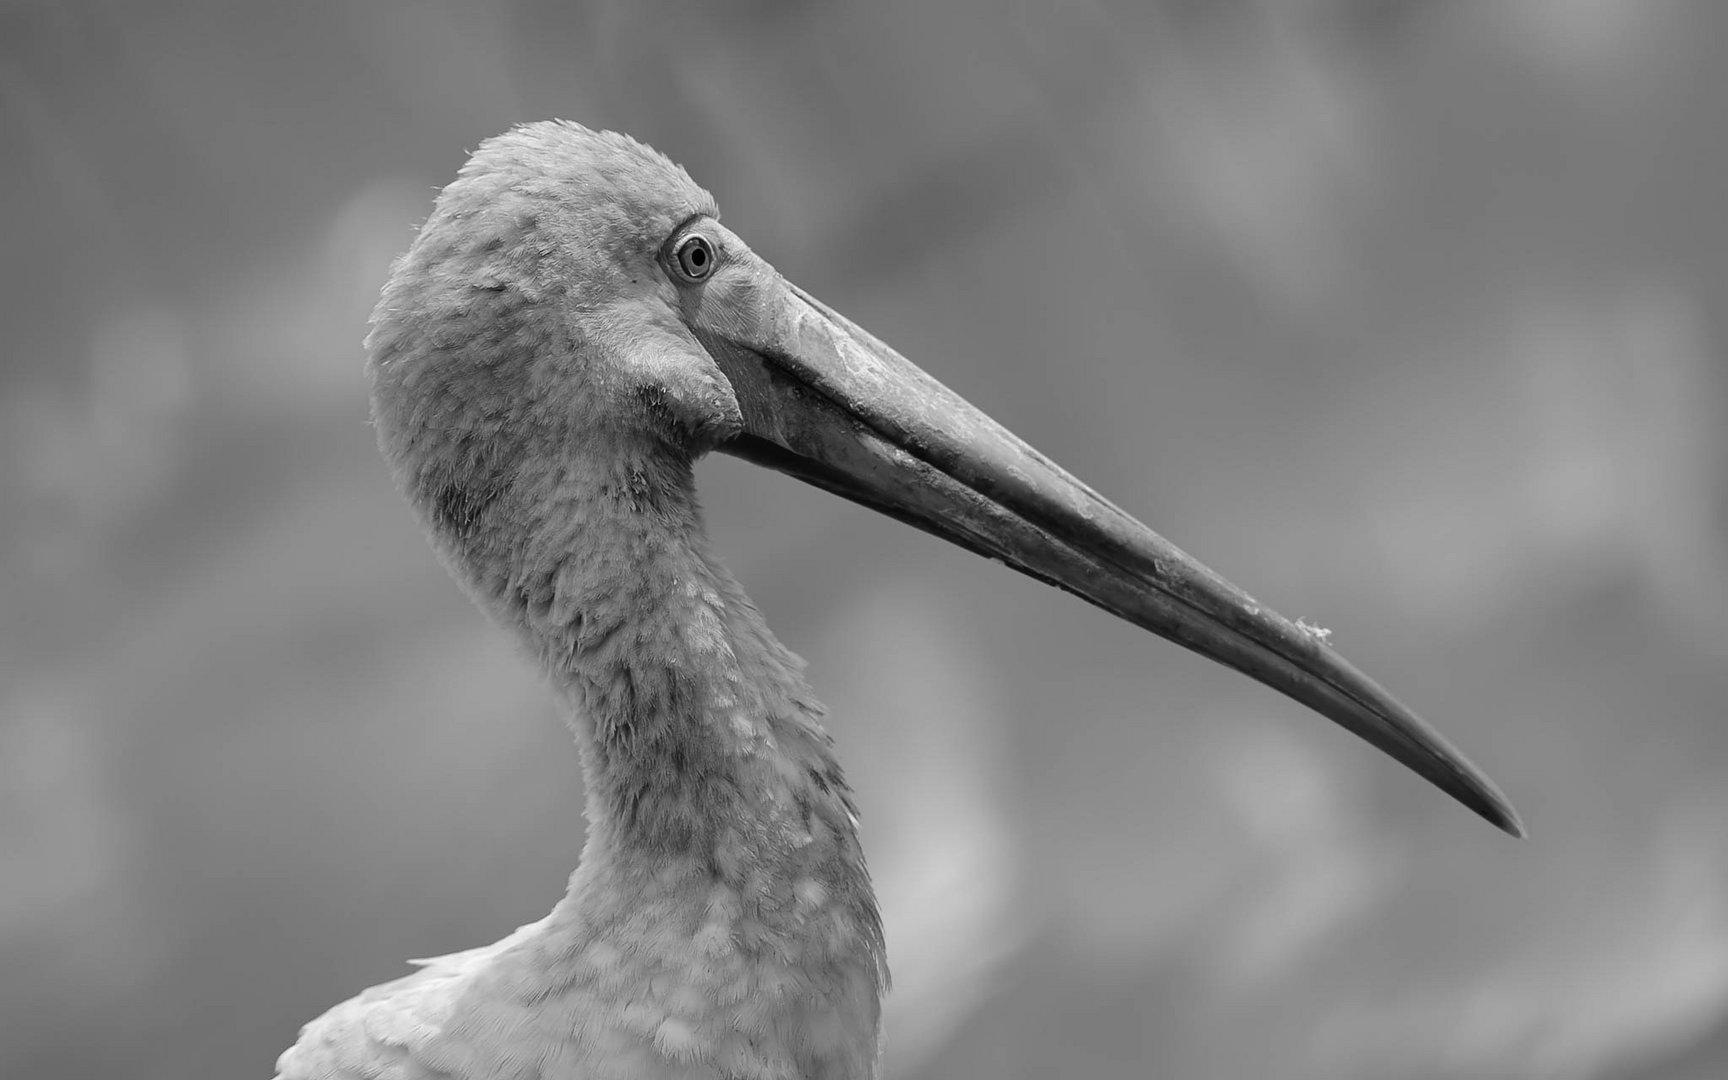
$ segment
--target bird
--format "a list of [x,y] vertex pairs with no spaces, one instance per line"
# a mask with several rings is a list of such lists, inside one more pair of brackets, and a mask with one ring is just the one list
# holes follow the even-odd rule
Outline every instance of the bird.
[[492,945],[421,962],[414,973],[363,992],[308,1023],[277,1063],[280,1080],[851,1079],[878,1075],[887,966],[883,927],[859,838],[858,809],[803,669],[708,546],[692,464],[716,451],[785,473],[1041,580],[1271,687],[1362,736],[1509,834],[1523,835],[1515,810],[1490,780],[1423,721],[1337,654],[1318,627],[1281,618],[1093,491],[888,346],[786,279],[720,222],[716,200],[667,157],[626,135],[555,120],[521,125],[479,144],[391,270],[366,336],[373,420],[381,452],[444,564],[476,604],[520,642],[543,669],[576,737],[589,831],[566,893],[547,916]]

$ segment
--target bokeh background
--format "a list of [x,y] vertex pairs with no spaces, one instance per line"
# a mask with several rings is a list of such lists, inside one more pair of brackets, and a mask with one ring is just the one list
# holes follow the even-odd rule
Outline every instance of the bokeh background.
[[389,261],[476,142],[516,122],[556,115],[633,132],[687,165],[755,249],[1179,543],[1286,614],[1305,617],[1479,759],[1517,800],[1535,835],[1515,843],[1300,707],[1050,590],[785,478],[721,458],[699,470],[717,546],[812,672],[859,793],[891,942],[888,1072],[895,1077],[1700,1078],[1728,1075],[1728,325],[1728,5],[1630,0],[1296,0],[892,3],[7,2],[0,14],[0,1076],[49,1078],[265,1076],[302,1021],[420,957],[494,940],[555,902],[583,841],[577,756],[539,678],[449,583],[392,487],[368,431],[360,338]]

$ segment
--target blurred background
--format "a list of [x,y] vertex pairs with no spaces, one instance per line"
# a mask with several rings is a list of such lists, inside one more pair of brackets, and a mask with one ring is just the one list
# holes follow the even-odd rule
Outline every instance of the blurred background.
[[759,253],[1272,607],[1332,629],[1333,643],[1463,745],[1517,800],[1534,838],[1513,843],[1373,751],[1290,702],[1051,590],[780,476],[720,458],[699,469],[715,541],[787,643],[807,657],[861,800],[895,968],[887,1067],[893,1077],[1700,1078],[1728,1074],[1728,370],[1727,5],[1633,0],[1301,0],[889,3],[96,3],[0,2],[0,709],[0,1076],[47,1078],[265,1076],[304,1020],[423,957],[495,940],[557,900],[583,840],[578,756],[539,678],[450,584],[392,486],[369,432],[360,338],[389,263],[477,141],[519,121],[559,116],[632,132],[685,164]]

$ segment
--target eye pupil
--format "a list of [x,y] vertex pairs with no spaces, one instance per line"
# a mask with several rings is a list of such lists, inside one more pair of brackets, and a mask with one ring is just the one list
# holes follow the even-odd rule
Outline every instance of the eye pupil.
[[704,279],[711,272],[714,261],[714,253],[708,240],[700,236],[691,236],[679,246],[676,257],[677,269],[685,279],[694,282]]

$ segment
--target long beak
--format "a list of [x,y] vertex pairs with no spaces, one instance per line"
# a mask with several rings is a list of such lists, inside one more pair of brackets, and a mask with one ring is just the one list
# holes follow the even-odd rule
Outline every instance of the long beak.
[[1059,587],[1135,624],[1249,676],[1325,715],[1384,751],[1514,837],[1524,835],[1516,812],[1491,781],[1411,711],[1327,646],[1320,635],[1269,610],[1096,493],[904,358],[755,259],[750,267],[704,299],[692,328],[732,382],[745,422],[744,433],[720,448],[727,453],[785,472]]

